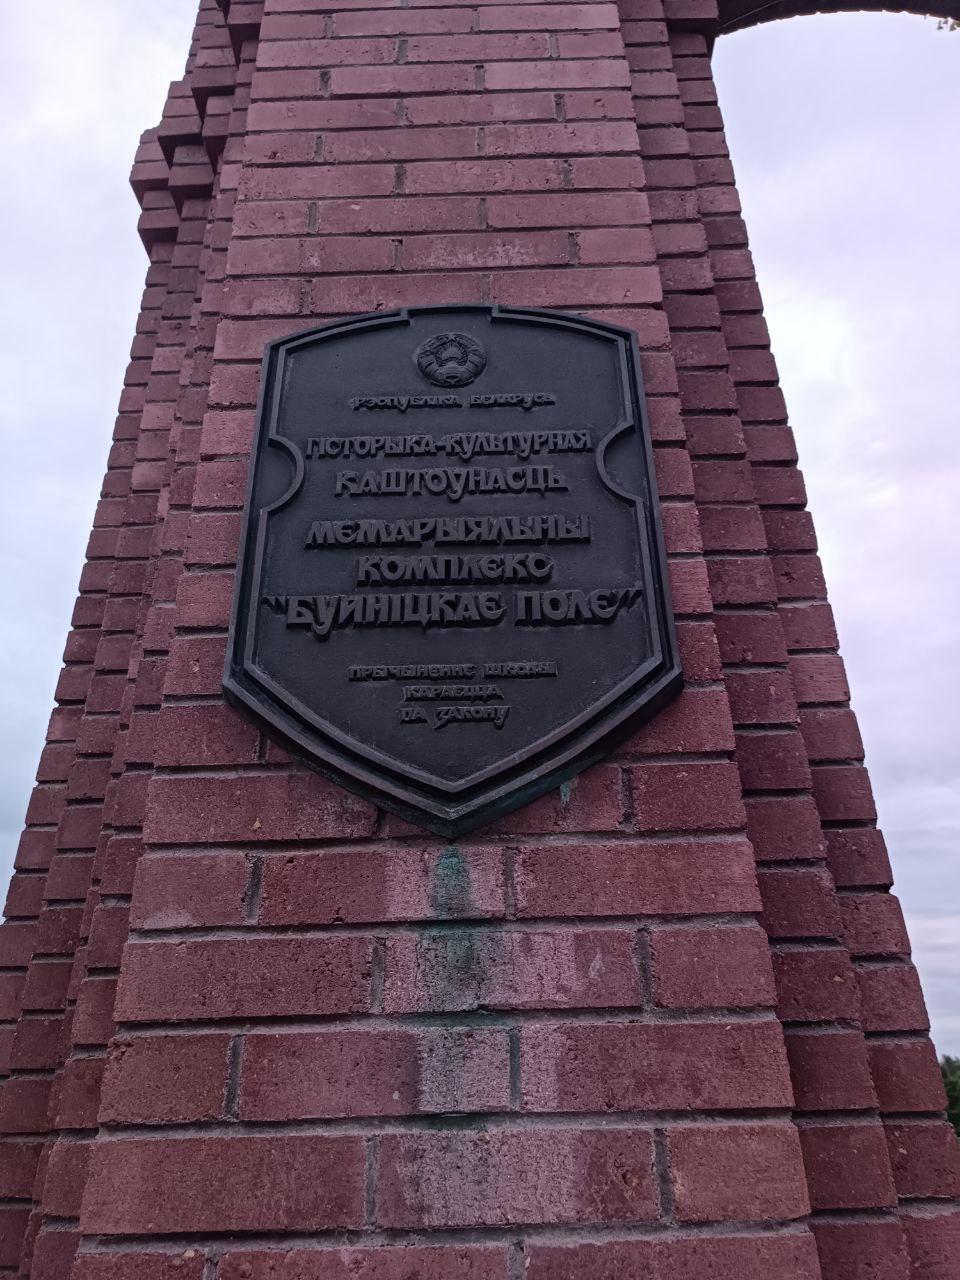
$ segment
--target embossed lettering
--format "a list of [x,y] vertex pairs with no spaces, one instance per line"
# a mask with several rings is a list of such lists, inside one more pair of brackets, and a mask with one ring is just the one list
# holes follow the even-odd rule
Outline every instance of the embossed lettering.
[[440,684],[438,685],[413,685],[404,687],[403,696],[404,701],[432,701],[453,699],[485,702],[502,698],[502,692],[497,686],[488,684],[448,685]]
[[463,705],[461,706],[439,707],[435,709],[435,728],[439,730],[452,723],[475,722],[486,722],[491,723],[500,730],[506,722],[511,708],[507,706],[485,707]]
[[316,638],[324,640],[334,629],[387,626],[419,626],[423,629],[451,626],[494,625],[506,615],[506,606],[499,592],[462,592],[454,591],[433,593],[302,595],[264,598],[264,603],[276,612],[285,613],[287,627],[308,627]]
[[578,589],[540,591],[520,591],[515,593],[515,618],[518,625],[536,626],[565,625],[583,623],[611,623],[621,610],[632,608],[642,597],[642,588],[627,588],[599,589],[588,593]]
[[418,497],[427,494],[446,497],[456,503],[466,494],[549,492],[569,488],[565,477],[551,464],[512,468],[468,468],[386,469],[382,471],[337,471],[335,482],[336,497],[375,496],[389,494]]
[[589,542],[591,537],[590,517],[586,515],[539,514],[524,516],[439,517],[414,519],[313,521],[306,532],[304,546],[308,549],[338,546],[422,545],[432,541],[439,545],[504,545],[533,542],[540,543]]
[[477,556],[428,556],[407,558],[381,555],[361,557],[358,562],[357,583],[362,586],[433,583],[514,582],[547,581],[557,565],[553,559],[540,553],[521,553]]

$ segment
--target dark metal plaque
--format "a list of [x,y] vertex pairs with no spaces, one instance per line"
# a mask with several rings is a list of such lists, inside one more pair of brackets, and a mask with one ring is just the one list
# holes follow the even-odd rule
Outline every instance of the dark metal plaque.
[[225,682],[226,695],[322,772],[419,825],[449,836],[471,829],[568,780],[679,689],[680,680],[636,344],[630,331],[557,312],[479,305],[420,308],[362,317],[275,342],[267,348]]

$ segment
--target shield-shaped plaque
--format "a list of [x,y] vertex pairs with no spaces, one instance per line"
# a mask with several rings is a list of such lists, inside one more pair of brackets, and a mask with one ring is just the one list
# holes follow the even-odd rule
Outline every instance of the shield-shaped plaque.
[[225,681],[226,695],[320,771],[409,820],[447,836],[469,830],[571,778],[678,690],[680,679],[638,355],[630,331],[563,313],[483,305],[417,308],[356,318],[275,342],[267,347]]

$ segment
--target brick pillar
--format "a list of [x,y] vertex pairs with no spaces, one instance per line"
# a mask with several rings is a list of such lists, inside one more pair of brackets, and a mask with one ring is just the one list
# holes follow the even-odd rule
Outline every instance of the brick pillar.
[[[705,36],[678,31],[673,47],[694,69],[697,89],[685,106],[685,121],[701,157],[700,199],[732,381],[768,556],[771,593],[732,602],[753,609],[765,599],[775,604],[783,638],[770,648],[777,626],[772,616],[763,620],[766,652],[750,643],[761,615],[736,619],[733,660],[764,672],[785,658],[796,704],[791,737],[782,730],[759,751],[755,727],[737,745],[744,786],[753,791],[751,832],[760,861],[765,925],[774,942],[780,993],[817,1238],[824,1269],[867,1273],[882,1260],[887,1275],[934,1275],[958,1245],[955,1197],[960,1186],[955,1138],[943,1119],[944,1094],[898,901],[890,892],[891,876],[863,763],[863,751],[834,630],[794,444],[767,332],[719,116],[702,60],[710,51]],[[793,847],[783,848],[783,825],[769,819],[785,802],[804,815]],[[822,1000],[822,978],[831,975],[838,1001]],[[820,829],[819,840],[810,819],[812,799]]]
[[[46,1280],[335,1280],[345,1276],[554,1280],[583,1275],[800,1280],[947,1280],[958,1169],[864,777],[817,567],[712,84],[708,44],[720,18],[707,0],[516,4],[345,4],[343,0],[203,1],[187,71],[137,158],[142,233],[158,265],[124,405],[132,413],[107,489],[109,535],[94,545],[111,562],[87,583],[112,623],[74,642],[67,706],[56,715],[25,848],[41,874],[54,856],[87,871],[39,912],[30,866],[14,884],[9,940],[11,998],[28,993],[13,1046],[49,1016],[33,989],[59,965],[55,1053],[14,1062],[11,1098],[56,1087],[52,1112],[6,1104],[2,1156],[10,1226],[32,1222],[31,1243],[5,1245],[0,1267]],[[686,689],[600,766],[453,846],[380,812],[313,774],[224,704],[219,687],[264,342],[348,314],[458,300],[559,307],[634,328],[641,348]]]
[[[724,327],[725,313],[746,301],[746,289],[733,283],[749,262],[708,66],[705,37],[684,30],[669,36],[669,69],[658,70],[657,95],[637,98],[641,145],[653,158],[647,168],[661,190],[651,194],[663,271],[678,363],[702,529],[716,608],[716,621],[737,737],[737,756],[764,901],[763,923],[774,946],[780,1014],[785,1026],[815,1222],[822,1211],[871,1211],[874,1221],[842,1230],[860,1242],[878,1236],[889,1255],[888,1273],[906,1275],[902,1236],[884,1212],[896,1201],[877,1113],[849,954],[841,939],[839,910],[819,828],[778,601],[786,565],[769,551],[768,538],[786,525],[778,513],[757,505],[769,474],[753,470],[749,441],[763,441],[766,425],[753,425],[759,397],[750,383],[771,377],[772,362],[767,350],[731,351],[726,338],[738,336],[737,323]],[[631,24],[637,59],[647,61],[667,40],[667,27],[648,21]],[[811,975],[832,977],[819,1000],[811,989]],[[853,1146],[862,1158],[851,1161],[845,1155]]]
[[[4,1005],[6,1055],[10,1070],[2,1085],[2,1146],[4,1211],[3,1264],[16,1268],[20,1254],[20,1242],[30,1211],[31,1193],[48,1125],[48,1108],[54,1074],[61,1063],[71,972],[82,929],[83,908],[102,820],[102,803],[119,722],[110,698],[112,655],[129,645],[129,638],[108,613],[113,588],[123,591],[125,574],[117,554],[121,526],[135,502],[131,495],[131,441],[140,427],[139,394],[135,388],[124,392],[102,498],[96,516],[57,693],[59,705],[52,718],[7,899],[5,922],[0,932],[9,998]],[[143,333],[136,341],[127,379],[135,385],[140,365],[153,346],[155,324],[169,272],[169,249],[163,244],[153,250],[142,316]]]
[[[67,712],[75,746],[69,755],[58,745],[41,762],[40,782],[63,779],[60,825],[51,835],[55,851],[45,879],[14,877],[3,936],[19,937],[25,887],[44,894],[35,949],[10,1052],[11,1074],[5,1085],[2,1131],[10,1136],[0,1145],[11,1225],[30,1223],[21,1249],[21,1230],[4,1232],[4,1260],[27,1275],[56,1277],[66,1274],[78,1239],[75,1227],[86,1169],[86,1147],[96,1127],[104,1047],[112,1031],[111,1015],[117,963],[126,932],[125,900],[132,840],[116,838],[114,824],[125,808],[121,780],[135,699],[127,696],[138,671],[156,688],[155,661],[144,649],[145,622],[157,576],[166,499],[164,473],[185,347],[189,302],[195,292],[197,258],[189,246],[203,237],[206,209],[174,189],[178,160],[158,143],[159,130],[144,135],[130,181],[145,210],[140,229],[152,261],[101,500],[98,509],[58,694],[63,701],[51,724],[51,736],[66,738],[62,723]],[[222,14],[214,5],[201,7],[187,79],[211,26],[226,35]],[[192,177],[193,194],[200,194],[200,163]],[[207,189],[213,174],[207,162]]]

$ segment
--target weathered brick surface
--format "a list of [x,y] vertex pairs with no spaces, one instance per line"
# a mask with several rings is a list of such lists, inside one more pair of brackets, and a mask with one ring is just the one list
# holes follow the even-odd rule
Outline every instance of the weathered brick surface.
[[874,1277],[878,1280],[908,1280],[911,1274],[909,1258],[902,1226],[897,1222],[886,1220],[877,1220],[869,1222],[816,1222],[814,1229],[822,1270],[825,1275],[835,1275],[841,1280],[862,1275]]
[[[384,1136],[380,1142],[379,1176],[376,1189],[377,1217],[384,1226],[395,1228],[522,1225],[533,1222],[555,1225],[649,1221],[659,1217],[659,1194],[654,1173],[653,1142],[649,1134],[576,1127],[538,1129],[473,1131]],[[458,1169],[457,1181],[450,1181],[450,1168]]]
[[[716,1023],[644,1026],[628,1022],[562,1024],[554,1022],[525,1029],[520,1038],[521,1095],[528,1109],[545,1111],[732,1110],[786,1106],[790,1100],[789,1081],[778,1029],[773,1023]],[[709,1061],[709,1073],[702,1068]]]
[[174,1037],[149,1035],[114,1039],[106,1065],[99,1114],[104,1123],[172,1123],[215,1119],[223,1113],[228,1077],[230,1038],[224,1034],[201,1035],[185,1034]]
[[837,1124],[816,1122],[805,1125],[800,1131],[811,1204],[816,1208],[826,1210],[853,1210],[896,1204],[896,1196],[882,1128],[878,1123]]
[[404,1280],[412,1274],[420,1280],[446,1280],[453,1275],[468,1280],[508,1280],[509,1253],[506,1247],[495,1245],[463,1245],[459,1246],[355,1248],[343,1248],[316,1250],[239,1250],[228,1253],[221,1262],[220,1273],[224,1280]]
[[743,1280],[766,1280],[774,1275],[780,1280],[816,1280],[821,1275],[813,1242],[808,1236],[758,1237],[746,1233],[733,1237],[700,1237],[693,1239],[611,1241],[607,1243],[563,1244],[538,1243],[528,1248],[529,1264],[526,1274],[533,1280],[578,1280],[585,1275],[598,1280],[622,1280],[635,1275],[650,1275],[662,1280],[709,1280],[720,1276],[739,1277]]
[[[945,1280],[955,1254],[957,1171],[921,997],[874,808],[729,161],[707,50],[720,16],[710,0],[374,4],[366,0],[202,0],[186,71],[138,152],[132,180],[152,265],[52,719],[0,936],[0,1053],[11,1074],[0,1086],[0,1271],[66,1280],[345,1280],[350,1277],[717,1280]],[[475,300],[568,308],[633,328],[640,343],[686,690],[592,771],[452,847],[382,813],[302,768],[221,701],[220,684],[263,342],[345,314],[419,303]]]
[[467,1027],[418,1030],[355,1031],[250,1035],[244,1042],[239,1113],[246,1120],[402,1115],[454,1111],[475,1112],[511,1110],[510,1045],[506,1031]]
[[369,1007],[374,939],[333,934],[325,937],[206,939],[187,942],[135,942],[127,948],[122,965],[116,1012],[119,1020],[135,1022],[183,1021],[256,1017],[267,1007],[274,1016],[330,1014],[360,1012]]
[[715,928],[667,927],[651,930],[650,943],[652,990],[655,1003],[668,1008],[773,1006],[777,1001],[770,954],[763,931],[755,927],[721,926]]
[[798,1135],[792,1124],[691,1127],[669,1131],[668,1138],[676,1215],[681,1222],[703,1222],[729,1219],[735,1211],[749,1219],[788,1219],[802,1216],[810,1209],[803,1174],[797,1163]]
[[81,1215],[82,1230],[97,1235],[177,1234],[207,1232],[272,1230],[305,1231],[359,1226],[363,1220],[363,1144],[359,1138],[307,1137],[251,1137],[165,1140],[131,1139],[96,1146]]
[[125,1253],[90,1255],[79,1258],[75,1264],[74,1273],[76,1280],[201,1280],[206,1266],[206,1259],[198,1250],[188,1248],[171,1253]]

